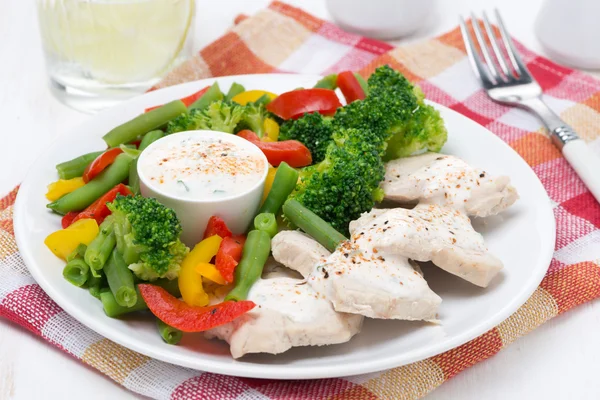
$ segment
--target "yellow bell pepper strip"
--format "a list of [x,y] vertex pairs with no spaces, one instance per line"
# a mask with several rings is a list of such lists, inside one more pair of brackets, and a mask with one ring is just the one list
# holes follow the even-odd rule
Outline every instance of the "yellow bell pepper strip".
[[216,268],[215,265],[205,262],[201,262],[203,263],[198,264],[196,268],[196,272],[202,276],[220,285],[224,285],[227,283]]
[[241,105],[245,105],[249,103],[255,102],[263,96],[266,95],[272,100],[278,96],[275,94],[270,92],[259,90],[249,90],[251,91],[246,91],[236,95],[232,99],[232,101],[237,103]]
[[263,192],[262,201],[261,203],[265,201],[272,187],[275,177],[277,170],[277,168],[269,166],[268,173],[266,178]]
[[270,118],[266,118],[263,123],[263,127],[265,132],[263,139],[265,138],[269,138],[270,140],[275,142],[278,141],[280,129],[279,125],[274,119]]
[[81,219],[72,224],[68,227],[55,232],[47,236],[44,242],[49,249],[58,257],[64,260],[81,244],[89,245],[99,232],[99,226],[95,219]]
[[61,179],[48,185],[48,190],[46,194],[46,198],[50,201],[56,201],[61,197],[85,185],[85,183],[82,177],[77,177],[67,180]]
[[178,281],[180,291],[184,302],[191,306],[205,306],[209,303],[209,298],[202,285],[202,279],[197,270],[197,266],[202,263],[209,263],[217,253],[221,243],[222,239],[219,235],[213,235],[199,242],[189,254],[185,258],[182,263]]

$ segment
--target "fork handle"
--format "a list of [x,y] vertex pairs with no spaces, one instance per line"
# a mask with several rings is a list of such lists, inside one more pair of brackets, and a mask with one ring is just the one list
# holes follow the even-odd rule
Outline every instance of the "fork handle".
[[565,144],[562,150],[564,156],[591,192],[598,202],[600,202],[600,159],[582,139],[570,140]]
[[550,133],[553,142],[562,152],[564,156],[591,192],[598,202],[600,202],[600,158],[577,134],[572,127],[567,124],[556,114],[551,110],[541,98],[534,98],[520,102],[524,107],[534,112],[544,124]]

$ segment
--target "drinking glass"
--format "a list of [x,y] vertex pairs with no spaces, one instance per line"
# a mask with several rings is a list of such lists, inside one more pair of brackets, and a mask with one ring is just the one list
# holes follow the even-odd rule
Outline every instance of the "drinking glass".
[[62,102],[81,111],[94,112],[113,105],[120,101],[147,90],[172,68],[192,55],[195,0],[36,0],[42,42],[51,91]]

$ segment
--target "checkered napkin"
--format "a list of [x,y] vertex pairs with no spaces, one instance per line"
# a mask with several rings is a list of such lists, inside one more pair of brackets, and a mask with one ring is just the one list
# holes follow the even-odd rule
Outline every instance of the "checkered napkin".
[[[530,299],[513,315],[493,329],[466,344],[435,357],[384,372],[348,378],[306,381],[280,381],[236,378],[195,371],[160,362],[124,348],[87,329],[60,309],[32,279],[18,252],[13,236],[12,211],[17,189],[0,201],[0,315],[20,325],[133,391],[153,398],[190,399],[415,399],[425,395],[461,371],[493,355],[512,342],[555,316],[600,295],[600,207],[545,134],[538,121],[521,110],[504,107],[489,101],[471,72],[458,29],[434,39],[400,48],[341,31],[338,27],[283,3],[277,2],[250,18],[240,18],[234,28],[165,78],[160,87],[212,76],[255,73],[281,72],[326,74],[346,70],[360,70],[366,75],[382,64],[389,64],[420,85],[429,99],[450,107],[483,125],[511,145],[530,165],[539,176],[554,203],[554,212],[557,222],[557,237],[555,253],[547,274]],[[600,82],[588,76],[554,64],[517,44],[530,70],[544,89],[546,101],[593,147],[600,152]]]

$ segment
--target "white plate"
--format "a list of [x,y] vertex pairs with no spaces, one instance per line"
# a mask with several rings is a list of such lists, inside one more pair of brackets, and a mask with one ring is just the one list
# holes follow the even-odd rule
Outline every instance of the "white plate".
[[[185,84],[143,95],[93,117],[69,134],[61,136],[35,163],[19,191],[14,214],[16,239],[22,255],[33,276],[50,297],[77,320],[102,335],[126,347],[151,357],[182,366],[223,374],[257,378],[298,379],[336,377],[373,372],[418,361],[458,346],[482,334],[507,318],[523,304],[539,284],[549,266],[555,242],[555,223],[549,198],[535,174],[516,152],[485,128],[450,109],[438,105],[449,131],[449,140],[443,151],[458,156],[490,173],[509,175],[522,197],[513,207],[500,216],[477,222],[477,227],[483,234],[491,251],[504,262],[505,269],[487,289],[481,289],[433,267],[424,269],[431,288],[443,298],[439,314],[441,325],[401,321],[366,320],[362,332],[349,342],[341,345],[297,348],[280,355],[252,355],[237,361],[230,356],[227,344],[216,340],[204,340],[200,334],[185,335],[180,346],[165,345],[155,330],[154,320],[143,315],[121,320],[106,317],[99,302],[85,291],[70,284],[62,278],[63,263],[46,248],[42,241],[48,234],[60,228],[60,217],[52,214],[46,209],[45,193],[47,184],[57,179],[54,166],[58,163],[105,147],[101,137],[113,127],[134,117],[147,107],[165,103],[184,96],[213,83],[214,78]],[[249,89],[263,89],[279,93],[302,86],[309,87],[319,78],[314,76],[273,74],[218,78],[221,88],[226,90],[234,80]]]

